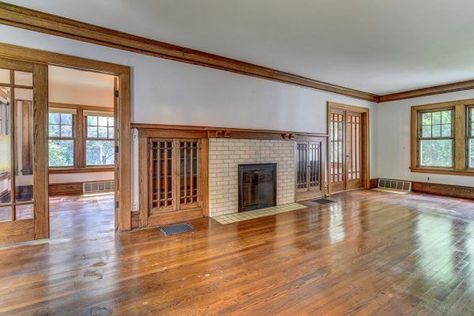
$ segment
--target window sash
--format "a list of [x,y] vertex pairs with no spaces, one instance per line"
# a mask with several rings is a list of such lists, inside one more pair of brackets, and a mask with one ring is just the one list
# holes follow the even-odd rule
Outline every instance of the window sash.
[[[430,110],[418,111],[418,140],[443,140],[454,139],[455,135],[455,129],[454,131],[455,126],[454,121],[454,109],[452,108],[448,108],[444,109],[436,109]],[[451,122],[448,124],[451,125],[451,131],[450,136],[442,136],[442,126],[445,125],[449,125],[447,124],[442,124],[442,120],[441,119],[439,124],[435,124],[423,125],[422,118],[423,114],[441,112],[447,112],[445,111],[450,111],[451,115]],[[436,136],[424,137],[423,134],[423,126],[431,126],[431,135],[433,135],[433,126],[440,126],[440,136]]]
[[[85,123],[86,127],[85,130],[86,140],[114,140],[115,138],[115,120],[111,125],[109,118],[113,119],[113,115],[107,114],[99,114],[101,115],[95,114],[97,115],[85,115]],[[99,134],[99,130],[100,128],[104,128],[106,129],[107,137],[100,137]],[[96,128],[95,135],[97,136],[89,136],[89,129],[91,128]],[[96,124],[89,124],[89,117],[95,117],[96,119]],[[106,118],[107,120],[107,124],[105,125],[99,123],[99,118]],[[109,132],[112,131],[112,133]]]
[[[450,169],[454,168],[455,160],[455,121],[455,112],[453,107],[446,108],[437,108],[417,111],[417,166],[421,168],[446,168]],[[434,165],[424,165],[422,161],[422,142],[425,141],[447,141],[445,140],[451,141],[451,152],[450,154],[451,158],[449,166]],[[440,113],[450,111],[450,123],[444,125],[442,119],[442,114],[440,114],[440,119],[439,123],[435,124],[431,120],[431,124],[423,125],[423,115],[429,113]],[[439,126],[440,130],[439,136],[431,137],[423,136],[423,127],[430,126],[431,130],[430,134],[433,135],[433,126]],[[443,131],[441,126],[450,124],[450,136],[442,136]],[[433,117],[430,118],[433,120]]]

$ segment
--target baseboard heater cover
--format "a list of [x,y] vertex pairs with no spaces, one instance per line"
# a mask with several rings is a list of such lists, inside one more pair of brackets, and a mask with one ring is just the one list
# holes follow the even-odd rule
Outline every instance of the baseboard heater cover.
[[378,184],[377,188],[372,189],[378,191],[392,192],[396,193],[405,194],[411,192],[412,188],[412,182],[403,180],[390,179],[384,178],[379,178],[378,180]]
[[87,182],[83,183],[83,193],[88,194],[93,193],[110,192],[114,191],[114,180],[110,180],[112,181],[101,181]]

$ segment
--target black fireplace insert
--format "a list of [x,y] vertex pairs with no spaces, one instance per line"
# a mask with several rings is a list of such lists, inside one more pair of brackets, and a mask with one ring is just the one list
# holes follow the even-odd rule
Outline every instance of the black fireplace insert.
[[247,211],[274,206],[276,205],[276,171],[277,163],[264,163],[262,164],[242,164],[238,166],[238,184],[239,206],[239,212]]

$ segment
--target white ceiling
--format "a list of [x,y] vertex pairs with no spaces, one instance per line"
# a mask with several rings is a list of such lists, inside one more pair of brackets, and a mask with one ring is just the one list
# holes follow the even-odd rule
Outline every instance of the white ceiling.
[[384,94],[423,87],[465,80],[474,79],[474,1],[470,0],[308,0],[134,0],[41,0],[17,0],[8,2],[122,31],[237,59],[348,87],[378,94]]
[[48,71],[49,101],[63,103],[89,105],[107,107],[113,107],[114,103],[114,76],[110,75],[56,66],[49,66]]

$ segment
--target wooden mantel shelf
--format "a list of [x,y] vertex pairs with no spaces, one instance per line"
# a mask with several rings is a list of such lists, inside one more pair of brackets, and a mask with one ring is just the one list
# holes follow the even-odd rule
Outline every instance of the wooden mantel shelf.
[[150,134],[150,137],[157,137],[161,136],[155,131],[163,131],[167,134],[180,133],[178,132],[191,134],[195,133],[204,138],[218,138],[241,139],[283,140],[301,140],[317,138],[326,138],[329,136],[324,133],[313,133],[277,130],[259,129],[230,128],[222,127],[199,126],[181,125],[151,124],[139,123],[132,123],[132,128],[138,129],[141,134]]

